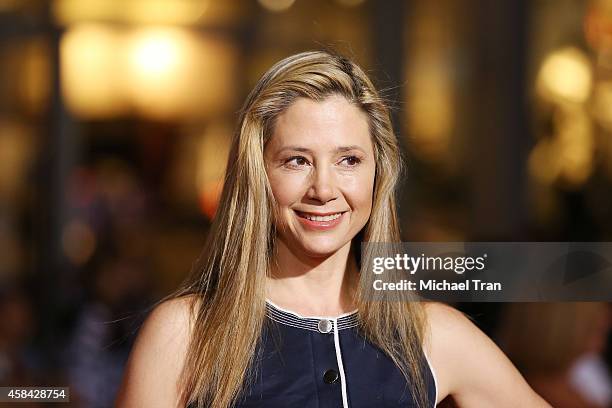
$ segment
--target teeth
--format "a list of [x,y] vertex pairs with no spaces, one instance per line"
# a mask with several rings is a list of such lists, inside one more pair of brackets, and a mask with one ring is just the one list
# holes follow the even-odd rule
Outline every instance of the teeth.
[[330,221],[334,220],[338,218],[343,214],[341,213],[336,213],[336,214],[325,216],[313,216],[305,214],[303,214],[304,217],[312,221],[316,221],[320,222],[325,221]]

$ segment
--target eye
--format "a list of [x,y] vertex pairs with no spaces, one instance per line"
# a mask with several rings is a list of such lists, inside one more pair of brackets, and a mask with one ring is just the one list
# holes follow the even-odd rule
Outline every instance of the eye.
[[308,160],[305,157],[301,156],[294,156],[285,160],[284,164],[288,167],[295,168],[305,166],[309,164]]
[[348,167],[353,167],[361,163],[361,159],[356,156],[346,156],[342,158],[341,163],[342,163]]

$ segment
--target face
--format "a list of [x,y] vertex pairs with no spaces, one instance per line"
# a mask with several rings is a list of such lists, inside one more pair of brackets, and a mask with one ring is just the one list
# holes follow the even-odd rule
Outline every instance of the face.
[[265,148],[264,155],[269,181],[278,206],[278,215],[275,221],[279,239],[288,247],[312,257],[324,257],[332,254],[350,243],[353,237],[365,226],[371,213],[375,171],[373,148],[366,114],[341,96],[331,96],[319,102],[299,97],[287,110],[277,117],[273,133]]

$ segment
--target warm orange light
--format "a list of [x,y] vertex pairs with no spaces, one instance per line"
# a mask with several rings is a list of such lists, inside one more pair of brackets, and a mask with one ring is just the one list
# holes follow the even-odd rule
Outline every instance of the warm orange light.
[[593,104],[593,113],[596,120],[605,128],[609,131],[612,131],[612,81],[601,81],[596,85],[594,93]]
[[355,6],[362,4],[365,0],[336,0],[338,3],[344,6],[352,7]]
[[444,70],[445,63],[435,56],[425,54],[417,56],[408,73],[407,116],[408,134],[410,138],[410,142],[416,153],[426,160],[440,161],[446,158],[449,148],[451,131],[455,120],[452,83],[449,73]]
[[591,0],[589,8],[585,14],[584,23],[585,37],[588,43],[596,50],[602,52],[609,51],[612,47],[612,3],[608,0]]
[[261,5],[268,10],[274,12],[281,12],[286,10],[290,8],[296,0],[257,0]]
[[531,152],[528,159],[528,169],[531,176],[537,181],[542,184],[548,185],[553,183],[559,175],[561,171],[561,164],[558,159],[559,155],[559,145],[552,140],[546,139],[536,144],[536,145]]
[[117,21],[131,23],[154,24],[178,24],[182,25],[196,23],[206,11],[209,5],[210,0],[56,0],[53,4],[53,12],[56,20],[61,24],[67,25],[87,21]]
[[564,123],[559,126],[559,135],[558,139],[561,147],[560,158],[562,168],[561,175],[563,181],[571,187],[578,187],[585,183],[592,173],[593,167],[594,139],[592,131],[592,122],[586,113],[581,108],[567,113],[563,119]]
[[137,39],[131,56],[131,62],[140,75],[146,76],[153,81],[171,73],[174,68],[175,70],[184,56],[181,56],[180,41],[165,33],[157,33],[147,36],[143,36]]
[[529,171],[532,177],[541,184],[549,185],[558,182],[563,186],[570,189],[577,188],[584,184],[592,174],[593,168],[594,140],[591,121],[584,110],[576,108],[562,111],[555,120],[555,132],[553,136],[538,142],[530,154],[528,162]]
[[122,51],[123,47],[121,32],[104,25],[87,23],[77,25],[69,29],[61,39],[60,48],[62,93],[68,107],[74,114],[84,117],[106,117],[113,116],[123,113],[128,106],[123,91]]
[[0,120],[0,202],[9,203],[20,199],[24,190],[26,177],[26,173],[34,152],[35,140],[33,133],[23,123],[15,121]]
[[134,110],[144,116],[165,120],[205,117],[223,113],[235,104],[236,88],[236,50],[226,41],[200,36],[188,30],[175,27],[148,27],[129,30],[91,23],[76,25],[63,36],[61,46],[61,66],[63,94],[70,109],[76,116],[92,118],[104,118],[125,114]]
[[127,71],[129,87],[128,91],[135,106],[145,115],[163,118],[177,116],[182,109],[181,103],[185,92],[189,92],[187,83],[191,80],[188,72],[190,55],[190,38],[182,30],[170,28],[159,28],[155,29],[142,29],[133,33],[127,46]]
[[566,47],[553,52],[544,61],[539,72],[537,80],[537,90],[541,97],[554,102],[563,102],[584,103],[588,98],[591,92],[592,80],[591,64],[589,59],[584,52],[574,47]]
[[212,181],[202,186],[201,187],[199,195],[200,204],[200,208],[202,212],[209,220],[213,219],[217,211],[223,188],[223,180],[218,180],[216,181]]
[[144,115],[163,119],[174,118],[197,117],[218,114],[233,106],[236,93],[235,73],[236,53],[234,48],[224,41],[200,37],[193,33],[184,29],[165,27],[149,27],[135,30],[128,40],[127,51],[127,68],[128,90],[132,104]]
[[204,213],[211,219],[215,212],[221,193],[230,146],[231,136],[232,131],[229,125],[220,123],[209,127],[201,139],[198,148],[198,152],[196,178],[196,184],[199,194],[201,207]]

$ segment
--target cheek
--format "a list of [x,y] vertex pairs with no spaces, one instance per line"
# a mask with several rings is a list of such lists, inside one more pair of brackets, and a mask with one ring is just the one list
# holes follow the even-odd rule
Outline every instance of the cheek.
[[344,179],[343,187],[344,194],[349,204],[353,209],[354,211],[358,211],[362,216],[369,217],[372,204],[372,199],[374,184],[374,170],[370,171],[367,171],[345,180]]
[[302,182],[301,178],[293,175],[279,174],[271,174],[269,177],[272,192],[281,212],[283,207],[288,206],[300,200],[300,198],[303,194],[301,190]]

